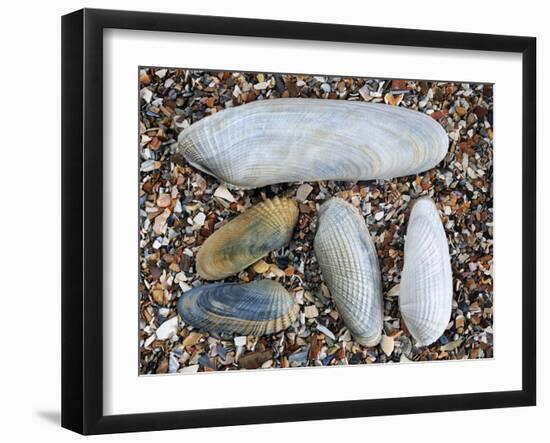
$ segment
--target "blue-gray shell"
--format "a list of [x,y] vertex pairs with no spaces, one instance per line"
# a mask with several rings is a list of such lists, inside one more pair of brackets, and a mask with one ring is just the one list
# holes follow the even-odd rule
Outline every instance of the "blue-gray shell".
[[238,283],[217,283],[200,286],[185,293],[179,298],[177,305],[178,312],[185,323],[200,330],[217,333],[235,333],[241,335],[251,335],[256,336],[272,334],[288,328],[295,320],[299,311],[299,307],[295,300],[282,285],[271,280],[259,280],[248,284]]

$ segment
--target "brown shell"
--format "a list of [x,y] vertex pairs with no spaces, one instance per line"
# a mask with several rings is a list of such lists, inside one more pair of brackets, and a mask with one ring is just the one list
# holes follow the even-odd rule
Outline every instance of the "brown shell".
[[208,280],[219,280],[235,274],[249,266],[272,251],[280,248],[289,242],[298,219],[299,212],[296,202],[290,199],[274,197],[273,199],[264,201],[254,206],[224,225],[206,240],[197,255],[197,271],[202,278]]

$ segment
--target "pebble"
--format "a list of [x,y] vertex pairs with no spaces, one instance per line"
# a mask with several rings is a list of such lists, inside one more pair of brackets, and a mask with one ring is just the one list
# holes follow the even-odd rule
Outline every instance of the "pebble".
[[202,212],[198,212],[193,219],[193,223],[194,227],[198,228],[203,226],[206,219],[206,215]]
[[261,274],[265,273],[270,269],[270,265],[263,260],[260,260],[254,264],[253,267],[254,272],[258,273],[256,274]]
[[165,321],[159,326],[155,332],[156,336],[159,340],[165,340],[170,338],[177,333],[178,323],[178,318],[179,317],[175,316]]
[[301,185],[300,185],[296,192],[296,197],[297,201],[302,202],[304,202],[310,194],[312,192],[313,188],[312,186],[306,183]]
[[149,88],[145,87],[140,90],[140,97],[148,103],[150,103],[152,99],[153,95],[153,93]]
[[318,317],[319,313],[317,307],[314,305],[307,305],[309,306],[305,306],[304,309],[305,317],[309,319]]
[[164,302],[164,290],[161,288],[157,288],[152,291],[152,297],[154,301],[158,304],[163,304]]
[[247,341],[247,337],[245,336],[236,336],[234,339],[235,346],[239,347],[240,346],[245,346]]
[[216,189],[213,196],[221,198],[229,202],[235,202],[235,198],[227,188],[225,185],[221,184]]
[[394,286],[387,292],[386,296],[389,297],[399,297],[400,285],[398,284]]
[[336,340],[336,338],[334,334],[326,327],[322,325],[318,324],[317,323],[316,329],[332,339],[332,340]]
[[272,359],[273,355],[273,351],[271,349],[267,349],[263,351],[256,351],[249,353],[245,354],[239,358],[238,364],[239,368],[250,369],[257,369],[261,367],[263,363],[267,361]]
[[290,363],[296,363],[294,362],[301,363],[306,362],[309,354],[309,347],[304,350],[295,353],[290,355],[288,359]]
[[166,208],[170,206],[171,204],[171,195],[169,194],[163,193],[158,196],[157,201],[156,203],[158,207],[162,208]]
[[167,72],[167,69],[161,69],[156,71],[155,70],[155,75],[162,79],[164,78]]
[[183,341],[183,346],[193,346],[198,343],[202,337],[202,334],[197,332],[191,332]]
[[383,335],[380,344],[380,346],[382,350],[387,356],[391,355],[394,349],[394,340],[393,338],[386,335]]
[[269,271],[275,275],[277,277],[285,277],[286,275],[284,271],[280,269],[275,265],[274,264],[270,264],[269,267]]
[[197,363],[196,365],[192,365],[183,367],[178,370],[178,373],[197,373],[200,368],[200,367]]
[[161,164],[159,161],[151,160],[147,160],[143,162],[142,163],[140,169],[141,172],[150,172],[152,171],[160,168]]
[[167,209],[164,211],[156,217],[153,226],[153,230],[155,234],[160,235],[164,234],[166,229],[166,224],[171,212]]
[[448,352],[454,350],[460,346],[462,344],[463,340],[462,339],[458,339],[460,340],[452,341],[443,346],[441,346],[440,350]]

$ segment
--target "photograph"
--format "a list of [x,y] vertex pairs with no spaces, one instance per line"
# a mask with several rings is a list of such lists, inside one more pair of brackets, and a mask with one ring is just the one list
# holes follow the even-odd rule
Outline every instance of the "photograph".
[[455,79],[399,79],[318,74],[206,70],[194,67],[139,66],[136,73],[138,180],[137,241],[139,245],[138,319],[139,375],[204,373],[241,370],[310,368],[371,364],[423,364],[494,358],[493,262],[493,84]]

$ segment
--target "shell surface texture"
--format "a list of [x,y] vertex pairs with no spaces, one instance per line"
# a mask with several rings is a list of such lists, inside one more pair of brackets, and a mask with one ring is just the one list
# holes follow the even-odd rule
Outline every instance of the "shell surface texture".
[[438,210],[431,198],[421,198],[415,202],[410,215],[405,242],[404,263],[400,286],[399,305],[405,324],[419,346],[429,345],[436,341],[444,332],[451,316],[453,291],[452,286],[452,274],[449,251],[449,246]]
[[257,336],[275,333],[288,328],[296,319],[299,312],[299,305],[282,285],[271,280],[258,280],[251,283],[216,283],[200,286],[182,294],[177,302],[177,310],[184,322],[200,330],[217,333],[233,333]]
[[208,280],[215,280],[222,279],[237,273],[274,250],[278,249],[289,242],[298,219],[299,212],[296,202],[290,199],[274,197],[270,200],[266,200],[255,205],[221,227],[204,242],[197,255],[197,271],[202,278]]
[[420,173],[436,166],[446,155],[448,148],[448,137],[440,124],[424,113],[390,105],[331,99],[280,98],[253,102],[224,110],[202,119],[180,133],[177,150],[193,166],[234,188],[250,189],[278,183],[330,180],[350,181],[384,179]]
[[364,220],[352,205],[339,198],[332,198],[322,205],[319,211],[318,227],[314,242],[315,252],[325,281],[330,290],[338,311],[356,341],[365,346],[375,346],[380,342],[382,330],[383,314],[381,277],[376,250]]

